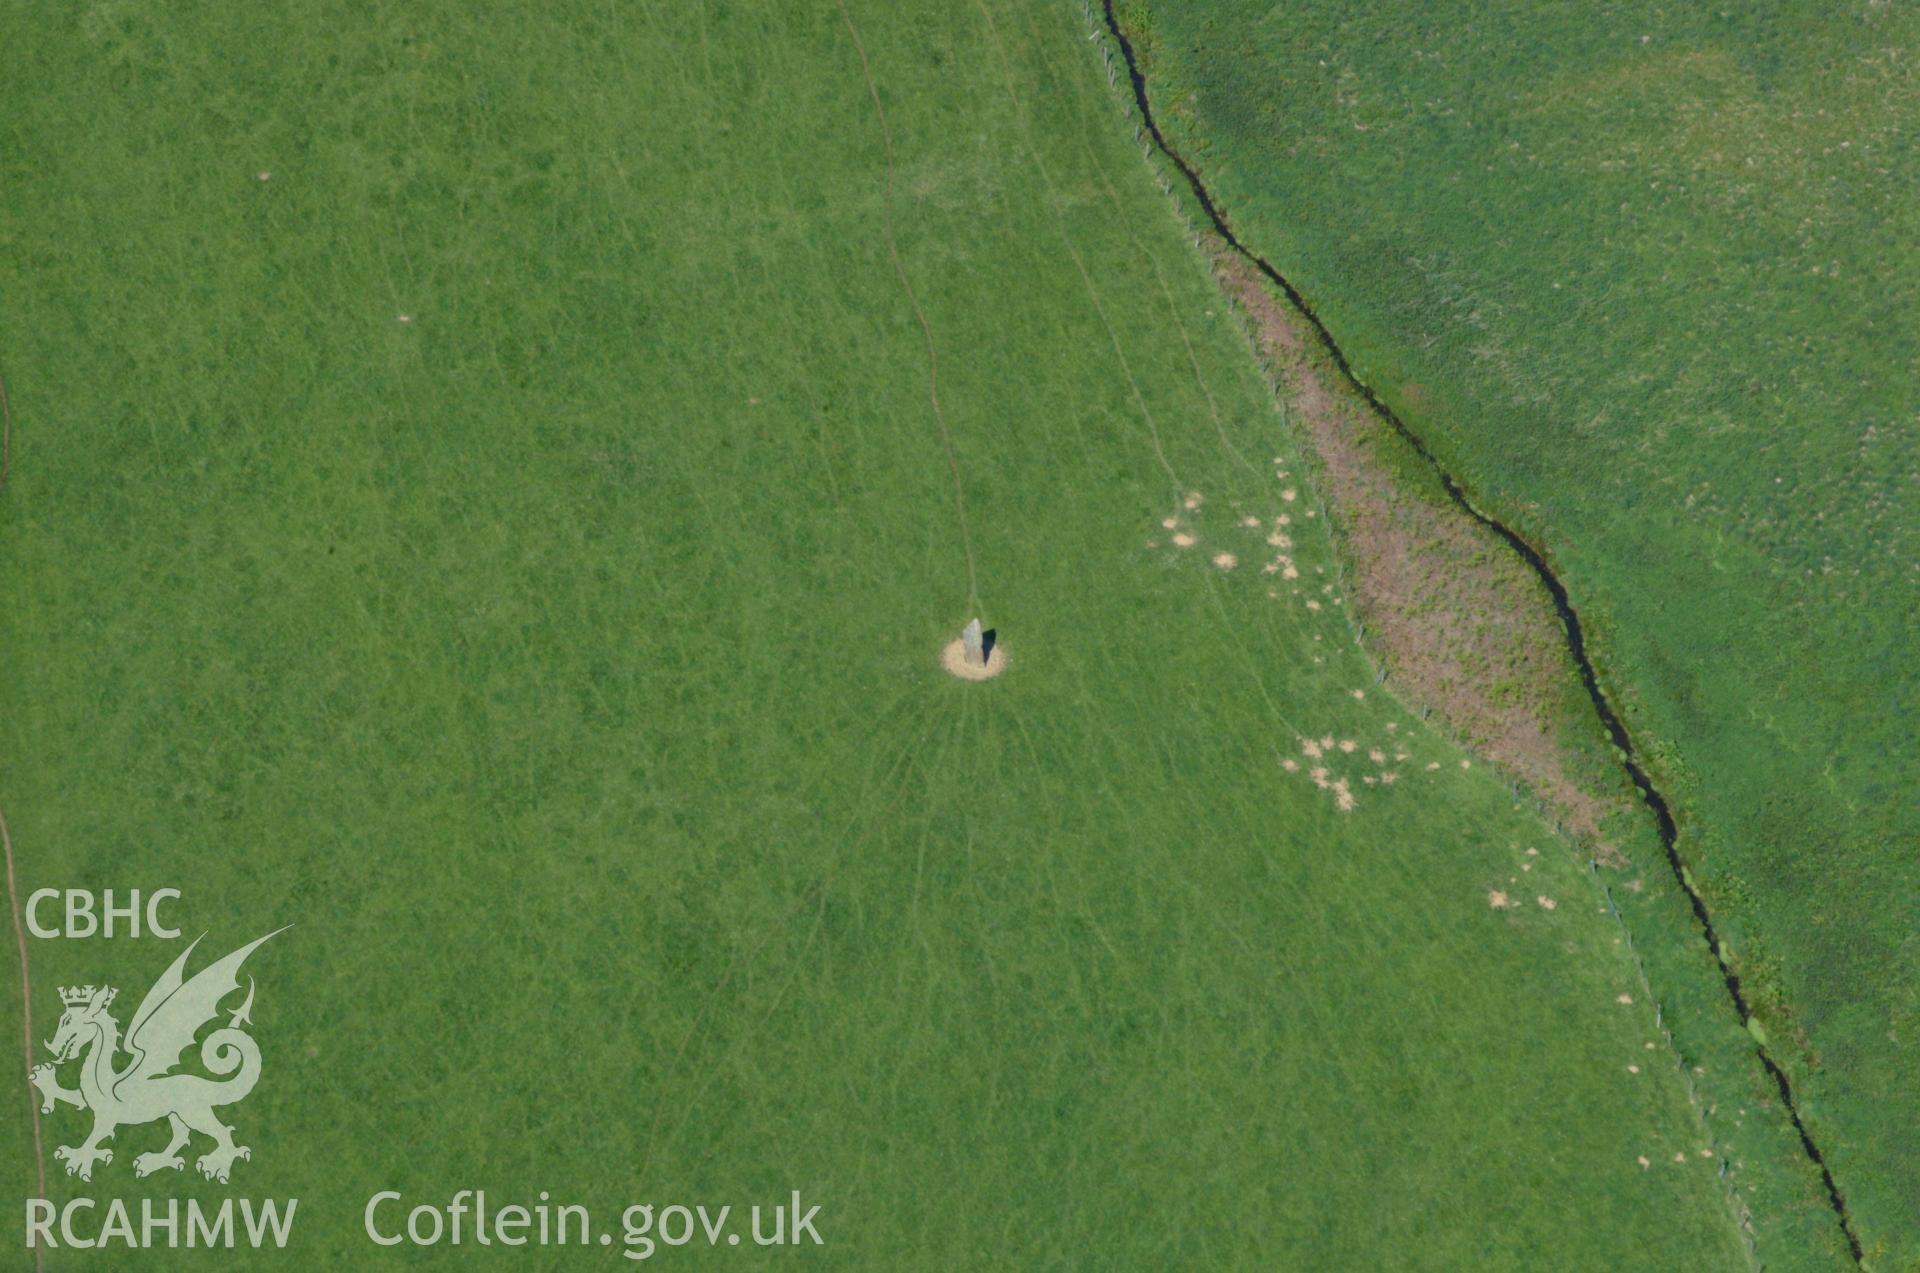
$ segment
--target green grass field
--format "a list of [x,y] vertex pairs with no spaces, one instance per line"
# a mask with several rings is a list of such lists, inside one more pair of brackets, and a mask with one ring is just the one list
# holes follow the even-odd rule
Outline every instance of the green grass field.
[[[228,1185],[129,1170],[163,1130],[126,1127],[89,1184],[50,1161],[85,1125],[69,1108],[44,1118],[52,1198],[299,1198],[287,1252],[48,1252],[48,1269],[617,1267],[619,1250],[373,1247],[360,1227],[371,1194],[584,1202],[607,1232],[625,1204],[817,1202],[824,1245],[763,1254],[766,1262],[849,1268],[1746,1269],[1736,1192],[1782,1145],[1764,1118],[1704,1120],[1596,879],[1507,786],[1396,703],[1353,640],[1327,535],[1293,435],[1174,205],[1160,193],[1076,6],[856,4],[851,8],[891,132],[898,251],[932,330],[985,614],[1012,658],[997,682],[953,681],[935,655],[968,616],[965,560],[919,326],[889,259],[883,135],[850,33],[833,7],[599,6],[94,9],[39,16],[4,91],[0,344],[15,417],[11,481],[0,502],[0,789],[22,888],[179,888],[181,924],[217,954],[291,922],[252,962],[263,1082],[230,1116],[253,1151]],[[32,940],[34,1035],[50,1036],[63,983],[116,983],[128,1009],[179,943]],[[36,1188],[27,1105],[4,1113],[7,1266],[23,1261],[20,1201]],[[723,1263],[699,1244],[657,1259]]]
[[1787,5],[1689,11],[1637,1],[1600,10],[1528,5],[1308,4],[1272,11],[1197,0],[1131,6],[1159,109],[1250,242],[1307,292],[1370,383],[1417,426],[1479,497],[1547,547],[1597,640],[1603,673],[1682,816],[1682,849],[1880,1268],[1920,1261],[1920,1116],[1909,1097],[1920,1083],[1920,974],[1911,914],[1920,819],[1910,725],[1920,673],[1910,602],[1917,582],[1914,445],[1916,157],[1909,140],[1920,97],[1911,62],[1920,23],[1901,7]]

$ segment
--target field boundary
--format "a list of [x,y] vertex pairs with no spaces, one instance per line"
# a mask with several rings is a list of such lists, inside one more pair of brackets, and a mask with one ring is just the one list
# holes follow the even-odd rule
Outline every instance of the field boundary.
[[[1640,763],[1630,735],[1601,685],[1587,651],[1583,627],[1567,591],[1542,552],[1505,523],[1480,509],[1420,436],[1361,378],[1323,320],[1289,279],[1240,240],[1194,166],[1168,141],[1151,109],[1146,82],[1132,44],[1118,20],[1112,0],[1100,0],[1104,24],[1120,49],[1141,121],[1154,146],[1182,174],[1210,224],[1228,246],[1280,290],[1304,318],[1344,380],[1434,471],[1446,493],[1461,510],[1498,535],[1535,573],[1547,589],[1566,636],[1568,650],[1603,728],[1619,752],[1621,766],[1654,815],[1667,863],[1691,907],[1743,1027],[1753,1019],[1738,975],[1731,967],[1705,901],[1677,854],[1677,825],[1669,803]],[[1756,1038],[1753,1050],[1776,1087],[1805,1154],[1820,1173],[1829,1205],[1841,1228],[1854,1263],[1862,1264],[1865,1256],[1847,1205],[1823,1154],[1805,1124],[1787,1073]]]

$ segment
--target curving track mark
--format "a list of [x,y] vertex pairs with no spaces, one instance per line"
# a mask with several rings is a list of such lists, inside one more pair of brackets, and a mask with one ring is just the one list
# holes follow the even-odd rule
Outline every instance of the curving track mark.
[[[19,904],[14,855],[4,815],[0,813],[0,849],[4,849],[4,863],[8,898],[18,952],[22,1001],[22,1035],[25,1089],[29,1101],[36,1172],[37,1198],[48,1197],[40,1117],[40,1104],[31,1082],[34,1065],[31,1001],[32,997],[27,943]],[[36,1235],[32,1243],[36,1273],[44,1268],[43,1248]]]
[[[1329,329],[1298,289],[1270,263],[1242,243],[1193,165],[1169,143],[1152,112],[1145,81],[1133,47],[1117,19],[1112,0],[1101,0],[1105,25],[1121,51],[1141,120],[1155,147],[1180,171],[1213,227],[1229,247],[1278,287],[1307,322],[1348,385],[1432,467],[1450,498],[1470,516],[1493,531],[1521,557],[1547,588],[1566,635],[1567,647],[1601,723],[1619,753],[1623,769],[1654,816],[1668,865],[1690,904],[1718,968],[1730,1000],[1744,1025],[1752,1015],[1738,975],[1731,967],[1706,903],[1691,881],[1677,853],[1677,826],[1671,806],[1638,761],[1631,737],[1600,684],[1587,650],[1582,624],[1565,588],[1540,551],[1507,525],[1476,507],[1458,482],[1417,434],[1357,375]],[[1775,1084],[1806,1156],[1819,1171],[1827,1197],[1856,1264],[1863,1262],[1863,1249],[1841,1192],[1823,1155],[1804,1122],[1786,1072],[1763,1045],[1755,1043],[1756,1054]]]
[[[27,944],[18,895],[14,853],[4,815],[0,813],[0,856],[3,856],[8,900],[18,953],[22,1002],[23,1058],[32,1129],[38,1197],[47,1198],[47,1190],[39,1102],[31,1082],[33,1065],[32,992]],[[12,417],[4,379],[0,377],[0,493],[4,493],[10,479]],[[44,1250],[36,1235],[32,1248],[36,1273],[44,1269]]]
[[4,378],[0,378],[0,492],[4,491],[10,479],[11,445],[12,422],[10,404],[5,385]]
[[892,265],[922,332],[928,357],[928,390],[932,412],[937,423],[952,481],[968,580],[968,615],[977,617],[979,609],[976,570],[962,481],[951,437],[938,392],[938,355],[933,331],[907,273],[897,245],[893,216],[895,171],[891,130],[867,55],[845,1],[839,0],[838,9],[859,59],[863,78],[878,120],[884,147],[886,172],[883,225],[884,238]]

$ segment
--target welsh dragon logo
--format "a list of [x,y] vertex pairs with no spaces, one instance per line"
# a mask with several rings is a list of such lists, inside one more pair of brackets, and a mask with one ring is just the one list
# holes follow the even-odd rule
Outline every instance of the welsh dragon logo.
[[[250,1149],[233,1141],[233,1129],[214,1114],[215,1108],[235,1104],[251,1093],[260,1075],[260,1053],[254,1040],[240,1028],[249,1024],[255,989],[250,976],[245,1000],[229,1013],[227,1024],[210,1032],[200,1044],[200,1064],[218,1079],[174,1071],[204,1025],[218,1017],[220,1001],[239,989],[238,972],[246,957],[281,930],[263,936],[186,978],[184,968],[199,939],[189,945],[150,989],[131,1019],[123,1043],[119,1025],[109,1010],[119,992],[110,986],[61,987],[65,1009],[53,1039],[45,1043],[55,1061],[35,1067],[30,1078],[43,1097],[43,1114],[64,1103],[93,1111],[93,1131],[81,1145],[57,1147],[55,1153],[69,1174],[90,1181],[95,1163],[112,1162],[113,1152],[102,1145],[122,1126],[167,1119],[172,1135],[164,1149],[135,1156],[135,1176],[185,1167],[180,1152],[195,1131],[214,1140],[214,1147],[195,1163],[202,1176],[226,1184],[234,1160],[250,1158]],[[55,1068],[82,1055],[77,1089],[61,1087]],[[116,1068],[116,1057],[124,1050],[132,1059]]]

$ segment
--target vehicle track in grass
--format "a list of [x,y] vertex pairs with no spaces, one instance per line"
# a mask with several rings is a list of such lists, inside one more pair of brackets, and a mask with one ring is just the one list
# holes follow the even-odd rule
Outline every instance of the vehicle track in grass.
[[[31,1020],[31,984],[28,957],[28,949],[19,901],[14,852],[4,814],[0,812],[0,848],[4,853],[7,892],[19,959],[22,1008],[23,1086],[29,1105],[36,1172],[37,1197],[47,1197],[47,1189],[39,1105],[32,1082],[33,1060],[33,1032]],[[36,1273],[45,1268],[43,1250],[36,1236],[31,1243]]]
[[950,472],[965,559],[968,588],[968,616],[978,617],[979,607],[976,570],[962,480],[949,429],[938,393],[938,353],[933,331],[907,273],[896,240],[893,211],[895,179],[892,134],[867,55],[845,1],[838,1],[840,15],[859,59],[861,70],[881,131],[885,157],[885,192],[883,206],[884,238],[892,265],[923,335],[928,359],[928,390],[931,407],[940,434]]
[[[1115,15],[1113,0],[1100,0],[1104,25],[1119,47],[1142,124],[1155,148],[1180,172],[1214,230],[1230,248],[1282,292],[1307,323],[1346,383],[1433,469],[1450,499],[1466,514],[1492,531],[1528,565],[1547,589],[1564,632],[1568,651],[1600,722],[1618,752],[1622,768],[1654,816],[1668,866],[1690,904],[1732,1004],[1743,1026],[1753,1018],[1738,973],[1731,967],[1710,912],[1677,853],[1677,824],[1670,804],[1639,761],[1630,735],[1602,687],[1587,651],[1584,630],[1566,588],[1540,551],[1505,523],[1481,510],[1419,435],[1360,378],[1330,330],[1303,295],[1283,274],[1241,241],[1195,167],[1168,141],[1153,113],[1146,84],[1132,44]],[[1804,1122],[1789,1077],[1764,1044],[1755,1040],[1755,1053],[1775,1084],[1804,1152],[1820,1174],[1827,1197],[1855,1264],[1863,1263],[1863,1249],[1844,1198],[1824,1156]]]
[[[0,848],[3,852],[9,907],[18,952],[22,1010],[23,1082],[29,1105],[37,1182],[37,1197],[46,1198],[47,1190],[39,1103],[32,1085],[33,1055],[33,1035],[31,1012],[31,982],[28,949],[19,900],[14,852],[4,814],[0,812]],[[4,378],[0,376],[0,494],[4,494],[10,482],[12,421],[10,403]],[[36,1273],[44,1269],[44,1251],[36,1238],[32,1243]]]
[[0,376],[0,494],[6,490],[10,477],[12,420],[9,399],[4,379]]

